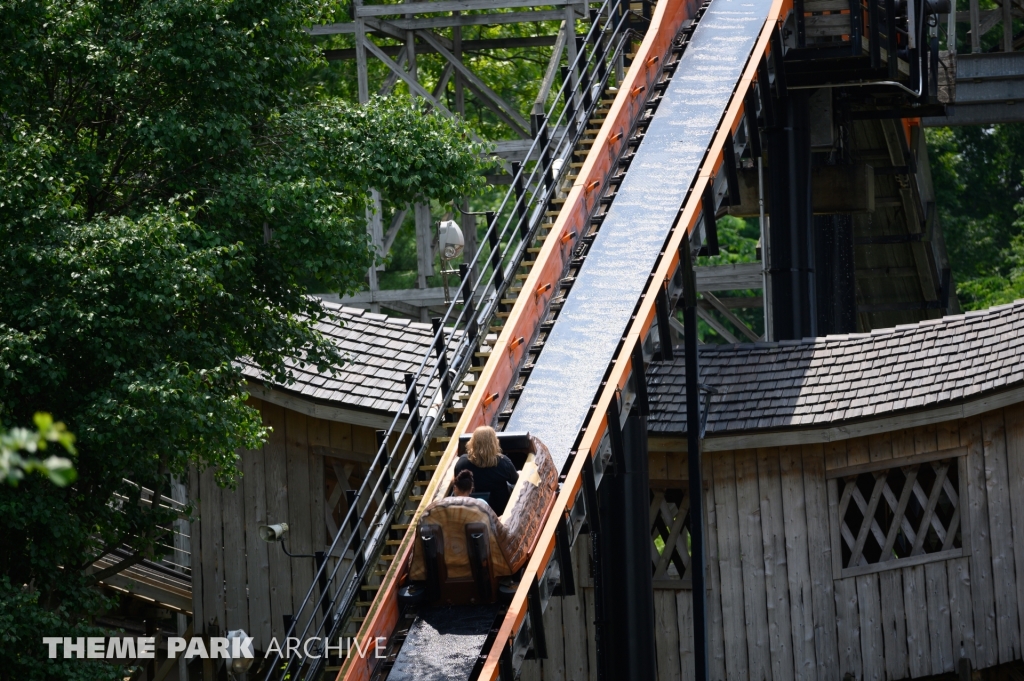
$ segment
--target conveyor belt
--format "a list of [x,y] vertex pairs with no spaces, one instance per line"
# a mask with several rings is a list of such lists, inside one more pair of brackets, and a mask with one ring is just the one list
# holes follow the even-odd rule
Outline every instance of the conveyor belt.
[[[714,0],[699,23],[600,229],[505,430],[532,432],[549,446],[558,468],[564,464],[618,344],[715,133],[756,40],[762,29],[772,0]],[[440,636],[437,628],[417,619],[388,679],[427,681],[465,678],[492,621],[482,614],[478,636]]]
[[507,431],[529,431],[548,445],[557,466],[562,466],[585,419],[601,381],[701,163],[772,5],[771,0],[714,0],[699,23],[603,223],[509,421]]
[[484,606],[440,606],[421,609],[408,633],[400,654],[388,677],[389,681],[464,681],[469,675],[486,638],[488,632],[499,610],[499,605]]

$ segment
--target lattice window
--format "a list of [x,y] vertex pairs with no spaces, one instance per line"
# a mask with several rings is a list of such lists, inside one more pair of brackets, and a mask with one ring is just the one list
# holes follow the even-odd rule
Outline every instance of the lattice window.
[[[324,456],[324,494],[325,502],[324,511],[327,528],[327,543],[332,541],[349,510],[348,493],[353,493],[360,488],[367,474],[368,464],[361,462],[330,456]],[[377,494],[369,503],[373,509],[381,496]]]
[[833,521],[833,548],[838,543],[841,562],[837,566],[846,576],[952,557],[964,553],[961,482],[963,475],[964,458],[955,456],[927,461],[916,460],[906,465],[881,468],[877,465],[831,472],[830,490],[835,506]]
[[655,588],[689,588],[690,578],[688,571],[690,560],[690,526],[688,490],[684,484],[680,487],[652,488],[650,492],[650,524],[653,583]]

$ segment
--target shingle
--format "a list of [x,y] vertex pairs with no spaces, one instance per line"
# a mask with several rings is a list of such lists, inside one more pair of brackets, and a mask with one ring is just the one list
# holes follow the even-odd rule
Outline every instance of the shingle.
[[[367,409],[391,415],[405,396],[404,373],[416,371],[424,354],[431,350],[433,331],[429,325],[367,312],[356,308],[349,308],[324,302],[329,317],[315,325],[323,334],[332,340],[342,353],[346,363],[333,374],[319,374],[313,365],[301,368],[297,359],[287,362],[296,380],[292,384],[279,387],[317,401],[333,405]],[[253,363],[242,361],[243,372],[249,378],[270,383]]]
[[[769,428],[834,425],[854,418],[877,418],[904,410],[960,400],[1024,383],[1024,369],[1019,358],[1024,342],[1024,300],[1007,306],[861,334],[796,341],[701,347],[702,382],[717,389],[723,397],[712,401],[707,433],[714,435]],[[685,393],[672,378],[682,374],[682,357],[671,363],[654,363],[649,370],[652,401],[651,431],[685,433]]]

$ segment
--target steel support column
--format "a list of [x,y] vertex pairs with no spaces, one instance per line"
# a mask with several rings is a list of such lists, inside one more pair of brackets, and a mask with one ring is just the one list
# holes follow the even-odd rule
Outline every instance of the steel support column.
[[817,335],[856,333],[857,329],[854,250],[852,218],[848,215],[838,215],[815,216],[815,256],[817,311]]
[[603,665],[601,678],[640,681],[654,681],[657,676],[654,636],[654,613],[649,526],[649,487],[646,420],[636,408],[630,410],[624,425],[620,428],[619,410],[614,404],[608,415],[611,439],[615,464],[615,475],[606,475],[600,489],[602,520],[608,541],[603,543],[607,568],[605,585],[616,596],[606,600],[606,624],[610,640],[616,642],[614,648],[608,646],[599,664]]
[[811,157],[808,98],[807,91],[793,91],[774,100],[774,122],[767,127],[767,138],[771,229],[769,233],[770,267],[768,273],[772,295],[773,325],[773,340],[797,339],[817,335],[816,300],[814,273],[814,236],[811,197]]
[[689,567],[692,585],[692,601],[695,681],[709,681],[707,627],[705,536],[703,485],[702,479],[701,428],[699,381],[698,333],[696,289],[696,282],[688,239],[684,239],[680,253],[683,271],[684,354],[687,415],[687,450],[690,510],[691,559]]

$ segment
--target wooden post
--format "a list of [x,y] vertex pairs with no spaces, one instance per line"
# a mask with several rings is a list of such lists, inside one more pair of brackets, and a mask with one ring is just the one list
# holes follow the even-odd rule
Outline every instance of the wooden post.
[[[948,16],[947,31],[947,48],[948,54],[951,59],[955,58],[957,49],[956,45],[957,37],[956,26],[957,4],[956,0],[951,0],[951,10]],[[955,78],[955,60],[952,61],[953,68],[953,72],[951,77]],[[950,83],[950,88],[952,88],[952,83]]]
[[365,22],[359,15],[359,10],[362,6],[362,0],[353,0],[352,11],[355,24],[355,45],[357,76],[358,99],[361,104],[369,100],[368,74],[365,43],[366,39],[365,32]]
[[1010,0],[1002,0],[1003,47],[1003,52],[1013,52],[1013,29],[1012,24],[1013,20]]
[[414,207],[416,243],[417,253],[418,271],[417,288],[426,288],[428,277],[433,275],[433,257],[431,239],[431,217],[429,205],[417,203]]
[[[478,247],[477,242],[477,216],[469,212],[470,207],[468,200],[463,200],[461,208],[463,220],[462,228],[464,243],[463,261],[468,263],[472,261],[477,252]],[[471,268],[471,277],[475,278],[478,273],[478,268],[475,266]]]
[[969,9],[971,29],[971,53],[981,53],[979,29],[980,31],[980,15],[979,0],[969,0]]
[[[465,110],[465,96],[464,87],[461,75],[456,71],[454,75],[455,112],[461,116],[464,116]],[[453,28],[453,54],[458,61],[462,62],[462,37],[461,26],[457,25]],[[461,12],[455,11],[452,16],[457,18],[461,16]]]

